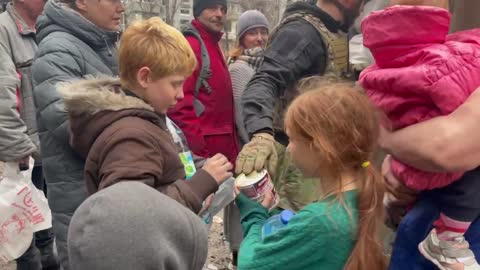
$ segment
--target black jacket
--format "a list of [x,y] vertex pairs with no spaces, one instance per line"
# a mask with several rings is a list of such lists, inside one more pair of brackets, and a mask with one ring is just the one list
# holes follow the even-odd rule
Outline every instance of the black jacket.
[[[260,131],[274,133],[273,126],[274,108],[279,96],[283,96],[284,91],[291,91],[297,82],[303,78],[310,76],[324,74],[326,63],[326,52],[324,43],[318,31],[309,23],[303,20],[297,20],[289,23],[281,27],[267,48],[265,54],[264,62],[247,86],[242,99],[243,111],[247,132],[251,135]],[[341,24],[319,8],[313,1],[307,2],[296,2],[288,6],[283,17],[300,11],[309,13],[321,19],[329,31],[336,33],[340,30]],[[285,134],[276,134],[283,138]]]

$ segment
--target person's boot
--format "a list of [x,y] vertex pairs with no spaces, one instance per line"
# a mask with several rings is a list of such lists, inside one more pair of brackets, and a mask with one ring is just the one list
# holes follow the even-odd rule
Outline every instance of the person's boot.
[[43,270],[60,270],[59,258],[53,244],[49,245],[50,246],[45,247],[40,250],[41,256],[41,261],[43,268]]
[[43,267],[43,270],[61,270],[58,257],[54,243],[54,237],[52,229],[48,229],[35,233],[36,241],[36,245],[40,252],[41,256],[41,263]]
[[42,270],[41,258],[39,250],[35,247],[35,242],[32,238],[32,242],[30,246],[24,254],[16,260],[17,270]]

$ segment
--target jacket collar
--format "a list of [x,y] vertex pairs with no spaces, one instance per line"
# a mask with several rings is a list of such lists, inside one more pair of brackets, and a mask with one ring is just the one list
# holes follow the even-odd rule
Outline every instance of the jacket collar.
[[192,25],[199,31],[201,37],[214,43],[218,43],[221,39],[224,33],[223,32],[213,33],[209,31],[208,30],[201,22],[195,19],[192,21]]
[[151,106],[135,96],[127,95],[125,90],[121,88],[120,80],[114,78],[94,79],[86,77],[86,79],[61,83],[56,85],[58,92],[64,97],[65,107],[69,115],[70,123],[70,143],[72,147],[81,157],[86,158],[91,150],[95,142],[105,129],[121,119],[134,117],[152,123],[168,133],[164,115],[156,114]]
[[78,38],[84,42],[95,50],[99,49],[108,48],[110,55],[116,46],[115,44],[118,38],[118,32],[107,31],[100,28],[79,13],[58,0],[50,0],[45,4],[44,11],[37,20],[37,39],[39,43],[51,33],[56,32],[65,32]]
[[88,114],[92,115],[102,111],[117,111],[129,109],[136,109],[149,111],[155,113],[152,107],[139,98],[129,93],[121,87],[120,80],[116,78],[101,78],[97,79],[91,78],[87,78],[87,80],[81,80],[70,82],[61,83],[57,85],[58,92],[62,95],[69,112],[73,114]]
[[9,3],[7,6],[6,11],[11,17],[14,21],[17,27],[18,31],[21,35],[29,35],[34,34],[36,33],[35,29],[30,28],[25,22],[24,20],[18,13],[15,9],[12,3]]

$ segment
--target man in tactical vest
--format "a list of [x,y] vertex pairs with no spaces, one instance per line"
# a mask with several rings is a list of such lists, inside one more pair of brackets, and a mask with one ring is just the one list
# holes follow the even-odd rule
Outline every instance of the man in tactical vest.
[[190,149],[198,156],[207,158],[219,153],[225,155],[230,161],[234,162],[239,150],[234,118],[233,92],[230,75],[226,64],[224,55],[218,43],[223,36],[222,32],[226,18],[227,6],[226,0],[194,0],[194,19],[189,26],[182,30],[194,52],[198,62],[197,70],[184,82],[184,99],[178,102],[176,106],[169,111],[169,117],[179,126],[186,136]]
[[243,97],[243,107],[246,130],[252,136],[251,140],[242,150],[238,157],[236,165],[236,173],[249,173],[266,167],[273,176],[273,180],[281,198],[279,207],[283,209],[300,210],[304,205],[319,199],[319,181],[315,179],[304,179],[299,170],[293,167],[285,150],[288,143],[288,138],[283,129],[283,116],[289,104],[298,94],[294,89],[296,85],[301,79],[315,75],[319,75],[335,79],[351,78],[348,62],[348,42],[346,34],[363,7],[365,0],[310,0],[296,2],[288,6],[281,22],[272,33],[266,51],[264,61],[258,72],[248,84]]

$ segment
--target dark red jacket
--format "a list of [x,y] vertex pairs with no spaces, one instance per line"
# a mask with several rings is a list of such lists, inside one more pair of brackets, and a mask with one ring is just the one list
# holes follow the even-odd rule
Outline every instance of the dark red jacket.
[[209,53],[210,61],[211,76],[208,82],[213,91],[209,94],[203,87],[199,90],[198,98],[205,107],[205,112],[199,117],[196,115],[193,104],[195,87],[202,63],[200,41],[194,37],[190,36],[186,37],[196,55],[199,65],[190,78],[188,78],[184,85],[184,99],[178,102],[175,108],[171,109],[168,114],[171,119],[180,127],[185,134],[190,147],[195,154],[204,157],[210,157],[218,153],[222,153],[232,162],[234,162],[239,150],[234,118],[233,93],[229,71],[222,51],[219,45],[223,33],[209,33],[200,22],[193,20],[192,24],[199,32],[204,42]]

